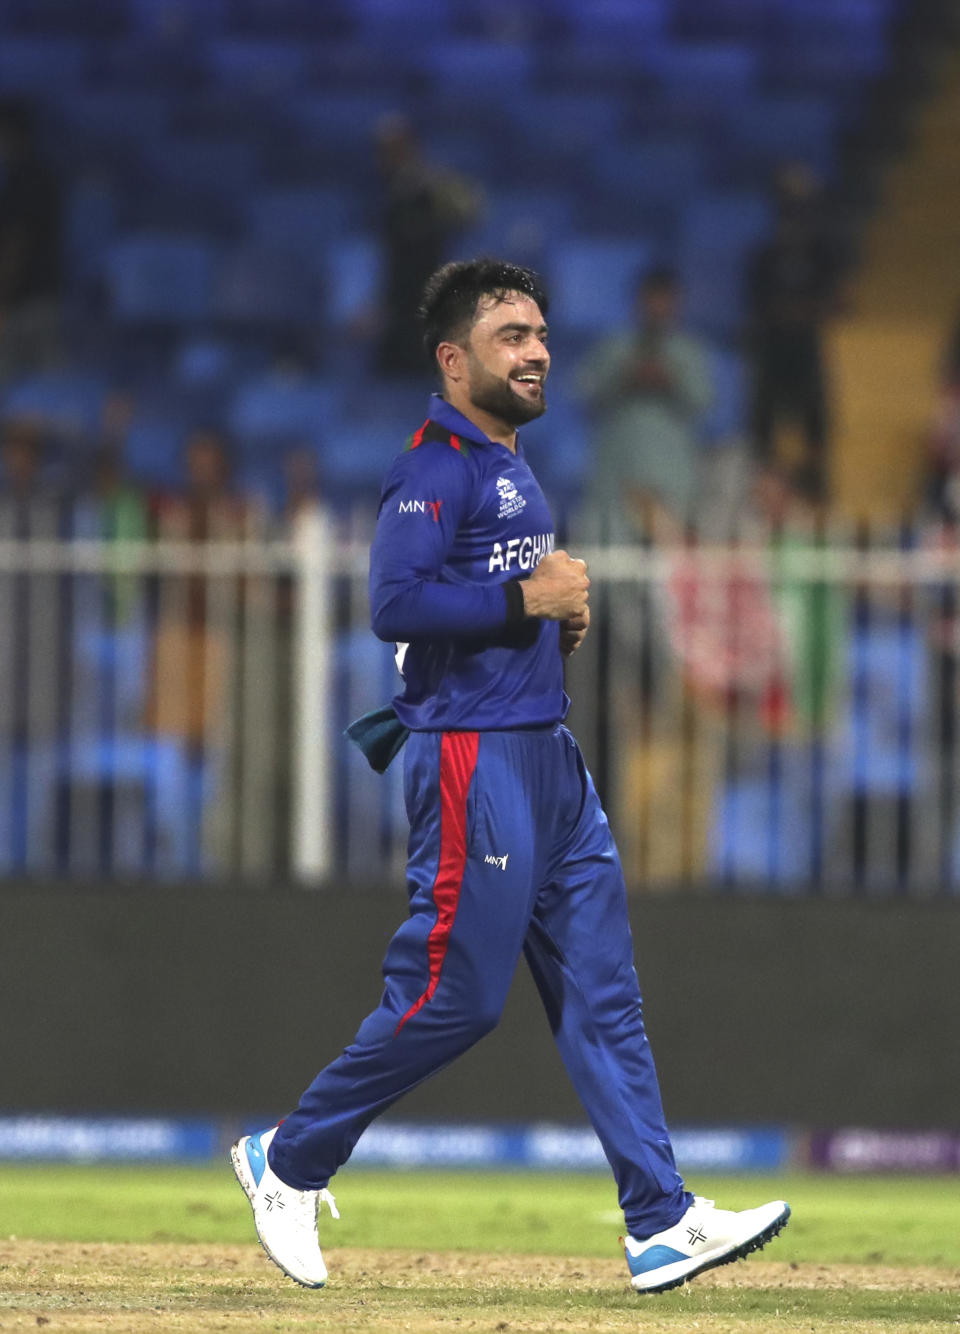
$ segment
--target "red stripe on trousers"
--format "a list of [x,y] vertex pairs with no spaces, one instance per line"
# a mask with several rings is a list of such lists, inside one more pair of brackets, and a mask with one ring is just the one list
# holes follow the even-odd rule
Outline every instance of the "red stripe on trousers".
[[479,735],[475,732],[444,732],[441,739],[440,772],[441,826],[438,866],[432,892],[438,915],[428,937],[429,979],[425,990],[400,1020],[395,1031],[396,1037],[404,1026],[434,995],[446,954],[459,900],[467,856],[467,795],[477,761]]

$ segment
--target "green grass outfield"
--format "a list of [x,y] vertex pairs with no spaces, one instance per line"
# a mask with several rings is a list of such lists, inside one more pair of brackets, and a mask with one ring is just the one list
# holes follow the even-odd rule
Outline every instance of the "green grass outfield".
[[[346,1169],[334,1184],[342,1219],[336,1223],[323,1213],[324,1241],[335,1247],[453,1249],[588,1257],[614,1254],[623,1226],[612,1182],[602,1175],[456,1172],[386,1172]],[[185,1168],[0,1165],[0,1235],[43,1240],[90,1242],[186,1242],[245,1243],[251,1241],[250,1211],[226,1161],[222,1167]],[[782,1196],[790,1202],[794,1217],[781,1239],[762,1255],[795,1261],[960,1267],[960,1180],[949,1177],[852,1177],[795,1175],[698,1178],[693,1187],[725,1207],[740,1208]]]
[[222,1167],[181,1168],[0,1165],[0,1330],[44,1325],[94,1334],[133,1332],[331,1328],[340,1330],[485,1331],[703,1330],[764,1334],[771,1329],[926,1334],[960,1326],[960,1184],[956,1178],[851,1178],[811,1175],[697,1178],[693,1187],[726,1207],[742,1207],[783,1195],[795,1211],[789,1228],[761,1254],[657,1299],[631,1293],[617,1239],[622,1227],[611,1181],[595,1175],[345,1170],[334,1184],[343,1219],[321,1221],[332,1281],[322,1293],[306,1293],[281,1276],[256,1248],[248,1207],[226,1161]]

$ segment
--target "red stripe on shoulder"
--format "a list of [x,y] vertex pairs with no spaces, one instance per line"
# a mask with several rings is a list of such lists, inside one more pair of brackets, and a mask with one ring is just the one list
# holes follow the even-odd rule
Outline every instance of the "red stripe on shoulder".
[[430,423],[428,418],[423,424],[413,435],[410,442],[409,449],[416,449],[422,442],[425,431]]

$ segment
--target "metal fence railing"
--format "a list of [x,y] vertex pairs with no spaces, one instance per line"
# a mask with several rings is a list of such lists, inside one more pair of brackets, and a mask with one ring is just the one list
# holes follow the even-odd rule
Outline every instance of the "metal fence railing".
[[[308,511],[279,539],[254,524],[200,542],[168,534],[139,542],[63,536],[63,525],[38,512],[14,531],[0,512],[0,803],[0,874],[92,878],[255,877],[401,882],[406,839],[399,764],[378,778],[341,735],[349,719],[392,696],[397,686],[392,651],[369,631],[366,579],[370,519]],[[948,534],[911,531],[867,532],[834,528],[751,533],[735,541],[703,544],[683,535],[618,547],[568,545],[588,556],[592,579],[592,632],[568,668],[572,723],[605,798],[632,888],[666,890],[692,886],[780,893],[953,894],[960,877],[960,779],[957,756],[960,555]]]

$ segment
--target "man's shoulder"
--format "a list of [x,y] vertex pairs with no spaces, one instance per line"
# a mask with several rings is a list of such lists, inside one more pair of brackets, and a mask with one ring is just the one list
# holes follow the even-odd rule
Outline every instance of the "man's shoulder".
[[432,419],[427,419],[417,430],[407,437],[403,452],[424,451],[417,457],[422,458],[446,457],[446,450],[450,449],[465,459],[469,457],[475,447],[473,443]]

